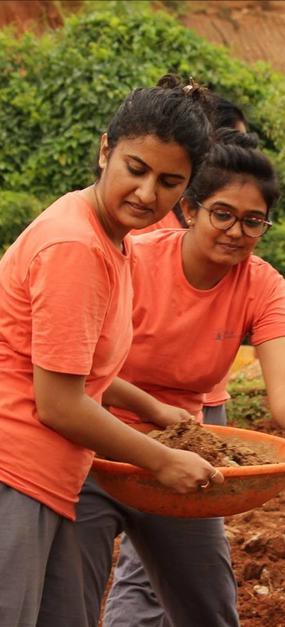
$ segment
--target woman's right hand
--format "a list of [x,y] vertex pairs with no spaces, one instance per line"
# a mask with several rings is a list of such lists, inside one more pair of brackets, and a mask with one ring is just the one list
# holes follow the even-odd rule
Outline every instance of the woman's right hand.
[[155,475],[160,483],[173,489],[179,493],[184,494],[190,491],[196,490],[204,484],[204,487],[208,487],[207,482],[214,484],[215,483],[220,484],[224,482],[224,477],[222,473],[203,458],[197,454],[193,452],[169,448],[169,452],[160,467],[155,471]]

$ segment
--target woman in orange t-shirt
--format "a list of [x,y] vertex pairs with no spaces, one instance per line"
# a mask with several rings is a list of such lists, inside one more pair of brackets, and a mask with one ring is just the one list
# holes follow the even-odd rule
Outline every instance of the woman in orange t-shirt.
[[0,433],[0,504],[1,526],[0,553],[0,621],[2,626],[57,627],[86,627],[87,621],[83,599],[81,561],[73,522],[78,494],[91,466],[95,450],[110,457],[135,463],[152,470],[161,483],[183,492],[202,483],[214,474],[213,481],[223,482],[223,475],[202,458],[189,452],[173,451],[125,425],[102,407],[102,396],[114,378],[114,386],[108,390],[108,400],[128,407],[147,419],[153,417],[163,425],[190,414],[185,410],[170,406],[116,377],[127,355],[132,339],[132,287],[130,264],[132,240],[126,236],[130,230],[143,228],[161,219],[179,200],[209,147],[209,125],[198,103],[184,86],[167,77],[155,88],[135,89],[125,100],[109,124],[108,131],[102,136],[99,158],[100,173],[96,185],[66,194],[43,212],[20,236],[0,261]]
[[[256,149],[252,137],[228,130],[221,133],[221,143],[213,147],[185,193],[182,204],[190,229],[164,229],[134,238],[132,272],[134,288],[134,337],[128,357],[120,373],[122,377],[141,387],[163,402],[180,405],[192,413],[201,413],[205,392],[209,392],[228,372],[244,336],[250,333],[263,369],[273,416],[285,429],[285,362],[285,280],[270,265],[252,254],[256,243],[270,226],[269,211],[278,196],[278,185],[274,171],[268,159]],[[123,529],[127,532],[143,562],[152,585],[165,613],[154,619],[151,605],[143,620],[135,598],[121,598],[122,587],[115,587],[116,595],[111,596],[111,607],[107,600],[104,626],[153,624],[180,627],[237,627],[236,592],[228,545],[221,518],[184,520],[146,514],[128,508],[112,499],[90,480],[82,492],[78,510],[77,528],[81,538],[83,561],[86,567],[86,597],[90,626],[96,625],[98,597],[109,574],[114,536]],[[128,413],[117,406],[111,410],[124,421],[141,422],[135,412]],[[126,584],[131,574],[125,570]],[[146,589],[142,586],[138,589],[142,596]]]

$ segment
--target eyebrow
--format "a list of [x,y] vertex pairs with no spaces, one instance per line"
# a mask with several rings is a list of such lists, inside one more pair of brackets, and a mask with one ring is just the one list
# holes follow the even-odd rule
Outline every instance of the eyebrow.
[[[262,211],[258,209],[251,209],[247,211],[245,215],[250,214],[256,214],[259,216],[263,217],[263,218],[267,216],[267,213],[265,213]],[[217,204],[221,205],[226,208],[230,210],[238,211],[238,208],[235,207],[229,204],[222,201],[215,201],[213,204],[213,205]]]
[[[186,180],[186,177],[182,175],[176,173],[168,172],[162,172],[161,175],[163,176],[175,178],[182,181]],[[127,154],[127,157],[130,158],[135,161],[139,164],[149,169],[150,169],[149,165],[143,161],[143,160],[136,156],[131,154]]]

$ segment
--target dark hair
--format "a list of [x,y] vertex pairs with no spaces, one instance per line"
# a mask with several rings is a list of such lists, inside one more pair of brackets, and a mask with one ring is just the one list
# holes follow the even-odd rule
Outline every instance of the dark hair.
[[[193,101],[198,98],[199,103],[212,126],[215,138],[216,138],[217,133],[215,132],[224,127],[231,129],[236,129],[237,123],[242,122],[246,128],[248,124],[245,116],[239,107],[224,98],[218,94],[209,90],[208,88],[200,85],[191,79]],[[177,203],[173,209],[173,210],[182,228],[187,228],[189,226],[186,221],[179,203]]]
[[205,96],[203,109],[215,130],[222,127],[236,128],[238,123],[243,123],[247,129],[248,124],[247,120],[242,110],[235,104],[216,93],[208,90]]
[[[195,90],[195,95],[193,99],[191,86],[186,87],[176,75],[165,75],[159,81],[157,86],[150,88],[138,88],[131,92],[125,99],[111,120],[107,129],[108,143],[112,150],[122,138],[133,138],[151,134],[156,136],[165,143],[175,142],[184,148],[189,156],[192,166],[192,176],[195,174],[211,144],[211,126],[200,105],[197,90]],[[100,169],[97,164],[97,175],[100,175]]]
[[268,212],[278,198],[279,194],[279,186],[276,173],[269,159],[257,149],[256,135],[243,133],[230,129],[221,129],[215,133],[217,141],[213,146],[185,192],[184,196],[193,207],[198,207],[198,203],[202,202],[220,189],[235,181],[243,182],[252,179],[257,186],[266,203]]

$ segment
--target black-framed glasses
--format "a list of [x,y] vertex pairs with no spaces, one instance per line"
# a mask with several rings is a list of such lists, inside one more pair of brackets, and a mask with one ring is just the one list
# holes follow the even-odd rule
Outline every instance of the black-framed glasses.
[[253,216],[249,215],[242,218],[238,218],[229,210],[222,205],[216,204],[209,208],[197,201],[198,206],[204,209],[208,212],[211,225],[216,229],[223,231],[229,230],[232,226],[238,222],[240,223],[241,230],[243,234],[249,237],[258,238],[265,234],[268,229],[272,226],[272,222],[261,217]]

